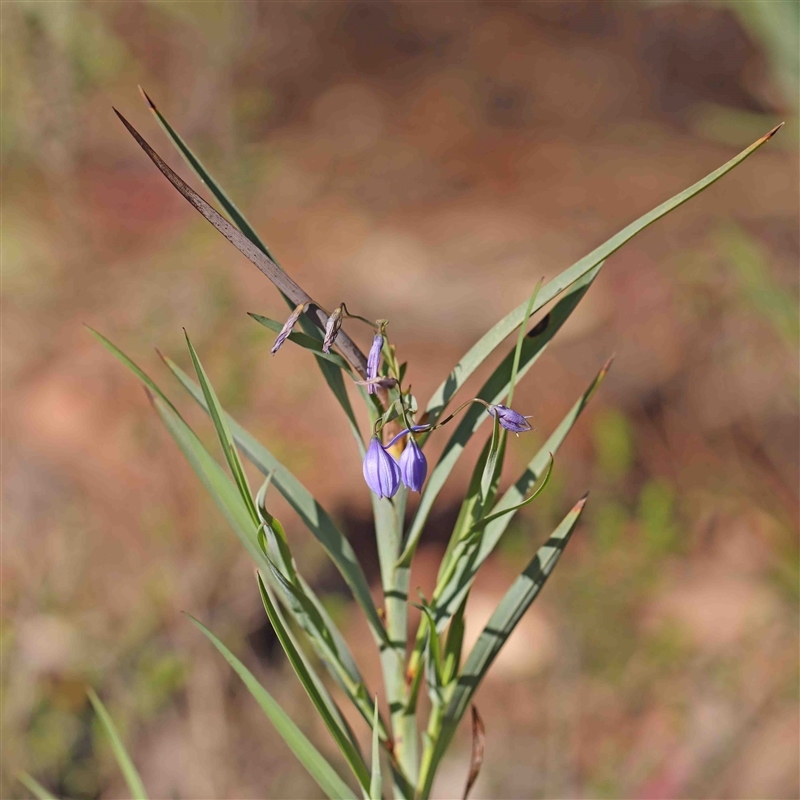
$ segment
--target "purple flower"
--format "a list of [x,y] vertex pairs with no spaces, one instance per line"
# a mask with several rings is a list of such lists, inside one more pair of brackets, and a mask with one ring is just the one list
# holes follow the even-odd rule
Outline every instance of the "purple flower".
[[279,333],[271,349],[271,354],[275,354],[280,348],[288,337],[303,311],[305,307],[305,304],[299,304],[294,310],[289,317]]
[[399,464],[402,482],[412,491],[421,492],[427,473],[427,462],[426,458],[420,449],[413,437],[409,437],[407,444],[400,458]]
[[371,490],[381,498],[394,496],[400,486],[401,472],[399,465],[383,446],[377,436],[372,436],[363,463],[363,473],[365,481]]
[[526,417],[511,409],[501,404],[495,404],[488,407],[488,413],[499,420],[500,425],[507,430],[517,434],[531,430],[531,426],[527,421],[530,415]]
[[322,350],[326,354],[330,353],[330,349],[334,342],[342,326],[344,309],[344,303],[334,310],[328,319],[326,326]]
[[376,384],[371,382],[377,380],[383,342],[383,337],[380,333],[375,335],[367,360],[367,390],[369,394],[373,394],[377,392]]

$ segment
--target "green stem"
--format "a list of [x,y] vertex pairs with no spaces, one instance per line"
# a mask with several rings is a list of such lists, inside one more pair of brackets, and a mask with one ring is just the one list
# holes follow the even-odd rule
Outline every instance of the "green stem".
[[[402,528],[407,492],[403,487],[392,500],[374,498],[375,521],[386,617],[386,627],[389,643],[381,648],[381,661],[387,700],[389,706],[395,758],[404,778],[413,784],[411,776],[416,774],[416,742],[410,742],[407,720],[404,720],[405,694],[405,651],[407,635],[407,607],[408,571],[395,567],[400,552],[402,540]],[[394,780],[395,797],[401,800],[411,800],[402,781]]]
[[444,703],[434,705],[431,711],[425,737],[425,743],[422,756],[415,800],[427,800],[431,789],[433,780],[434,756],[436,745],[442,726],[444,711]]

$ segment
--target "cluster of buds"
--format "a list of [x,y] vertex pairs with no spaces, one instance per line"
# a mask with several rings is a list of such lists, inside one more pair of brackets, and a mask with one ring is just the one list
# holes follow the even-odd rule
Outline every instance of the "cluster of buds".
[[[381,498],[394,496],[402,483],[412,491],[420,492],[427,476],[427,461],[412,434],[432,429],[430,425],[420,425],[405,429],[399,433],[386,445],[382,445],[377,435],[373,436],[367,449],[363,463],[363,474],[366,482],[370,489]],[[389,449],[398,441],[407,434],[409,439],[398,462],[389,452]]]
[[[412,426],[401,431],[384,446],[376,434],[372,437],[366,452],[363,464],[363,475],[368,486],[381,499],[385,497],[391,498],[399,489],[401,482],[412,491],[420,492],[427,475],[427,460],[412,434],[422,432],[429,432],[446,423],[442,422],[435,426],[429,425]],[[532,429],[528,422],[529,416],[524,416],[502,404],[486,404],[479,399],[465,403],[477,402],[485,404],[488,413],[497,420],[502,428],[517,435]],[[408,435],[408,441],[398,462],[389,452],[390,448],[403,437]]]
[[[488,412],[504,429],[517,435],[532,430],[527,417],[502,404],[491,404],[476,398],[462,405],[457,411],[435,425],[409,425],[384,446],[376,432],[372,437],[363,460],[363,475],[368,486],[380,498],[392,498],[402,484],[412,491],[421,492],[427,473],[427,461],[413,434],[431,431],[449,422],[459,410],[474,402],[483,404]],[[399,378],[389,374],[380,375],[380,368],[385,340],[384,330],[386,324],[385,320],[374,325],[378,330],[373,339],[367,359],[366,380],[356,382],[365,387],[370,395],[376,394],[379,389],[391,389],[399,385]],[[353,317],[373,325],[369,320],[349,314],[343,302],[328,318],[322,349],[324,353],[329,353],[341,328],[345,317]],[[271,350],[274,355],[289,336],[308,304],[301,304],[296,307],[280,331]],[[407,435],[408,440],[398,461],[388,452],[395,443]],[[389,362],[387,372],[395,371]]]

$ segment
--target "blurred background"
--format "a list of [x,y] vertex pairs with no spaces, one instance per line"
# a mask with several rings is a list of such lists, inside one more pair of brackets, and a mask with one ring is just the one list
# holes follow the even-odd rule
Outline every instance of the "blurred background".
[[[271,334],[244,315],[249,310],[280,318],[287,313],[272,285],[195,213],[152,166],[111,112],[117,106],[176,169],[198,186],[137,95],[140,83],[249,217],[286,269],[322,303],[385,318],[422,401],[483,331],[527,296],[540,276],[552,277],[642,213],[699,179],[785,118],[787,126],[751,159],[613,256],[577,312],[519,389],[515,405],[532,416],[537,431],[512,443],[506,480],[517,474],[613,351],[616,364],[557,459],[553,482],[540,500],[518,517],[473,591],[468,612],[473,636],[530,555],[579,496],[592,492],[582,524],[542,596],[526,616],[476,698],[487,728],[486,760],[474,798],[798,798],[798,182],[797,127],[799,6],[796,2],[193,3],[149,2],[17,2],[2,4],[3,282],[2,797],[26,797],[13,772],[25,768],[59,796],[118,798],[127,792],[88,704],[84,687],[94,685],[116,719],[153,798],[308,798],[319,794],[230,669],[179,612],[204,620],[246,662],[327,754],[334,748],[270,633],[247,557],[155,416],[138,384],[84,331],[83,322],[101,330],[157,378],[211,444],[213,430],[160,365],[154,345],[187,366],[181,327],[186,326],[228,410],[284,460],[342,523],[378,589],[368,496],[348,429],[310,357],[290,345],[270,359]],[[376,684],[374,653],[363,622],[320,549],[286,506],[274,499],[302,568],[325,598]],[[413,585],[430,586],[467,477],[467,457],[446,486],[419,552]],[[466,724],[441,771],[437,797],[461,796],[471,742]]]

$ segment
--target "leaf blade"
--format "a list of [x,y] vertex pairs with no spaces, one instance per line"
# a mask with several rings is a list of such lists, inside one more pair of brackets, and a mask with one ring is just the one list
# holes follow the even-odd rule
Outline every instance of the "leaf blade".
[[148,106],[158,122],[168,137],[198,178],[206,185],[237,227],[273,261],[277,261],[246,218],[227,194],[210,174],[199,159],[169,123],[140,85],[139,90]]
[[147,794],[141,779],[121,739],[110,715],[102,702],[92,688],[88,688],[87,693],[93,707],[104,728],[106,734],[111,744],[116,759],[129,790],[134,800],[147,800]]
[[57,800],[57,798],[52,794],[29,774],[23,771],[18,771],[17,776],[18,780],[32,793],[37,800]]
[[355,794],[279,705],[237,657],[207,628],[198,620],[187,614],[190,621],[203,633],[222,655],[238,675],[283,739],[301,763],[331,800],[356,800]]
[[224,413],[214,389],[189,338],[188,333],[184,330],[186,341],[194,368],[202,389],[210,415],[232,475],[245,505],[250,513],[254,523],[258,524],[258,516],[249,485],[231,433],[225,421]]
[[[489,417],[484,408],[475,405],[465,412],[461,421],[445,447],[439,460],[428,478],[399,563],[409,564],[436,498],[450,475],[471,437]],[[574,282],[567,293],[541,321],[528,334],[522,347],[517,376],[522,377],[534,364],[583,298],[598,274],[602,265],[598,265]],[[478,396],[490,403],[500,402],[508,392],[515,351],[511,351],[480,389]],[[536,296],[541,297],[543,289]],[[531,337],[541,326],[540,331]],[[526,311],[527,305],[521,310]]]
[[[253,264],[295,305],[310,304],[306,316],[323,330],[329,317],[296,282],[256,244],[229,222],[174,172],[121,113],[114,109],[115,113],[136,142],[162,174],[195,209],[244,256]],[[358,373],[364,378],[366,374],[366,357],[344,331],[340,331],[337,341],[337,346]]]
[[328,694],[322,692],[312,677],[312,673],[304,655],[295,645],[290,636],[266,589],[261,573],[257,573],[259,590],[266,613],[282,647],[297,676],[360,784],[366,790],[369,786],[369,773],[363,758],[343,725],[340,711]]
[[428,797],[435,769],[451,740],[482,679],[502,647],[547,580],[571,536],[580,517],[586,501],[585,496],[574,506],[509,589],[490,618],[468,656],[445,709],[442,727],[434,748],[432,759],[433,766],[428,773],[426,783],[420,793],[420,797]]
[[[297,513],[334,562],[367,616],[373,634],[382,644],[386,642],[386,633],[373,601],[366,578],[351,545],[337,527],[328,513],[294,475],[226,412],[225,417],[234,439],[248,459],[266,476],[272,476],[273,483]],[[204,410],[208,411],[201,389],[168,357],[162,356],[164,362],[187,391]]]
[[378,699],[376,695],[374,705],[374,710],[372,730],[371,773],[369,789],[369,796],[370,800],[381,800],[382,796],[382,777],[380,761],[379,730],[379,716]]
[[[771,138],[784,123],[775,128],[707,176],[640,217],[575,263],[544,286],[533,309],[534,313],[591,270],[600,266],[602,262],[641,231],[710,186],[747,158]],[[436,420],[458,390],[499,344],[523,322],[525,307],[524,302],[508,314],[473,345],[455,366],[448,377],[435,391],[428,403],[427,409],[432,421]]]
[[[516,512],[511,508],[523,502],[526,494],[535,484],[551,462],[553,456],[564,441],[589,401],[606,375],[613,359],[609,359],[599,371],[589,386],[567,413],[560,423],[530,462],[520,478],[506,492],[492,510],[495,518],[486,525],[477,546],[458,555],[458,563],[451,569],[451,575],[446,584],[442,581],[437,582],[436,597],[437,623],[442,627],[462,601],[469,589],[480,567],[496,546]],[[540,484],[539,491],[545,487]]]

